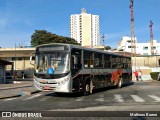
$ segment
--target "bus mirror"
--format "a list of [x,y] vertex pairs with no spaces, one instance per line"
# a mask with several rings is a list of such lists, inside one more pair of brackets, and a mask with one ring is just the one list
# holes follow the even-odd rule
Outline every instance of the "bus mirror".
[[30,64],[34,66],[36,65],[32,63],[32,58],[33,52],[30,56]]

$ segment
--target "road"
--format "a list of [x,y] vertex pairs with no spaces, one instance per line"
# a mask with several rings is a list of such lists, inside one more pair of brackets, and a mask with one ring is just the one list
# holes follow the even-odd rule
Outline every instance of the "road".
[[0,111],[159,111],[160,109],[160,82],[158,81],[141,81],[139,82],[138,82],[127,84],[122,88],[118,89],[112,87],[95,91],[92,95],[87,96],[83,96],[80,94],[74,94],[70,95],[64,94],[57,96],[54,93],[42,92],[31,95],[14,98],[12,98],[4,99],[0,100]]

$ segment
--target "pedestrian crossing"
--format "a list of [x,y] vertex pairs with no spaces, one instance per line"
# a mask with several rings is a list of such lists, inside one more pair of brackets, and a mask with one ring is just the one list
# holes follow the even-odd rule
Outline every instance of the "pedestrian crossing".
[[135,101],[136,102],[145,102],[145,100],[137,95],[131,95],[131,96]]
[[[80,102],[89,101],[104,102],[114,102],[118,103],[133,102],[138,103],[153,102],[160,102],[160,95],[141,95],[143,96],[137,95],[126,95],[118,94],[114,94],[110,96],[102,95],[97,96],[99,97],[95,96],[97,97],[90,95],[92,96],[87,96],[87,99],[85,96],[74,98],[70,98],[75,102]],[[41,102],[47,101],[49,99],[54,99],[54,97],[51,97],[43,96],[43,94],[39,93],[34,95],[33,95],[22,98],[21,97],[19,98],[10,98],[3,100],[6,101],[10,101],[18,99],[22,99],[20,100],[25,101],[33,100],[37,98],[38,101]]]
[[24,99],[25,100],[30,100],[38,97],[42,95],[43,94],[36,94],[34,95]]
[[156,103],[157,102],[160,102],[160,97],[158,97],[154,95],[147,95],[150,97],[154,99]]
[[123,95],[117,94],[115,94],[114,97],[115,101],[118,102],[124,102],[124,100],[122,96]]

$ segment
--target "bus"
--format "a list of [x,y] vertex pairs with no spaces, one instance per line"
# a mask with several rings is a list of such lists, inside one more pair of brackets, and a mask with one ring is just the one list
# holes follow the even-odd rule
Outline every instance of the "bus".
[[[34,66],[34,86],[35,90],[42,91],[52,91],[55,93],[70,93],[83,92],[84,94],[85,95],[92,94],[93,90],[110,86],[116,86],[121,89],[123,83],[130,82],[132,79],[131,61],[131,57],[125,56],[118,54],[101,50],[94,49],[90,48],[85,48],[81,46],[69,44],[55,43],[51,43],[53,44],[44,44],[36,47],[36,48],[35,52],[31,54],[30,59],[31,64],[35,65]],[[36,57],[35,58],[35,62],[33,63],[31,62],[32,60],[32,56]]]

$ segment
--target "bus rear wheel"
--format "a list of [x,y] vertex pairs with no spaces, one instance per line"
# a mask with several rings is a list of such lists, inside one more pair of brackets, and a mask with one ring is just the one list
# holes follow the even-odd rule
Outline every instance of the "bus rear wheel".
[[84,90],[84,96],[85,96],[89,95],[90,91],[90,86],[89,82],[86,82],[85,86],[83,87],[85,87]]
[[118,88],[122,88],[123,80],[122,78],[119,78],[118,85],[117,86]]

